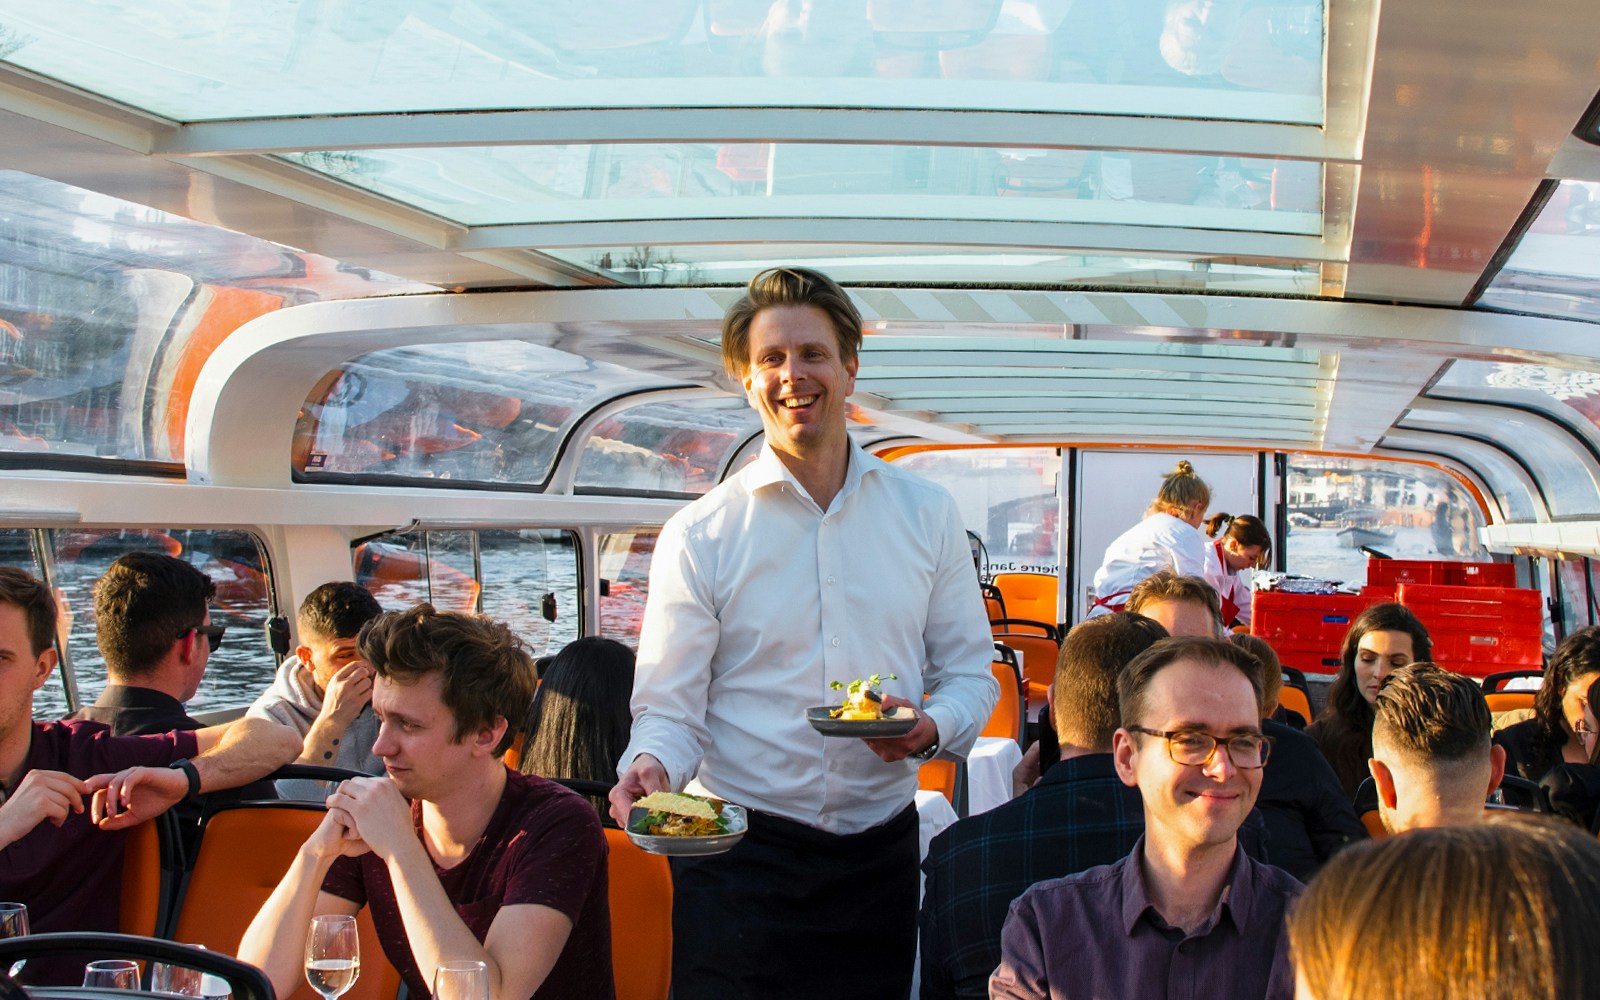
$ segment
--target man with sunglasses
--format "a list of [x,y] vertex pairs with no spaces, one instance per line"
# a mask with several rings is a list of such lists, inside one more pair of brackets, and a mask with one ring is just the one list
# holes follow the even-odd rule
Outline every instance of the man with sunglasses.
[[1113,736],[1113,758],[1119,778],[1141,792],[1146,832],[1127,859],[1033,887],[1013,904],[1002,933],[1002,961],[990,981],[990,997],[1065,1000],[1093,997],[1291,999],[1295,987],[1283,917],[1304,886],[1280,869],[1252,860],[1239,848],[1237,832],[1255,802],[1271,745],[1259,727],[1259,683],[1243,649],[1208,636],[1164,639],[1133,660],[1117,680],[1121,726]]
[[135,551],[116,559],[93,587],[97,644],[105,661],[109,683],[93,705],[82,709],[73,717],[109,724],[114,735],[140,735],[199,729],[203,724],[188,716],[183,705],[196,695],[211,654],[221,646],[225,627],[212,624],[207,604],[216,592],[212,581],[187,561],[163,554]]

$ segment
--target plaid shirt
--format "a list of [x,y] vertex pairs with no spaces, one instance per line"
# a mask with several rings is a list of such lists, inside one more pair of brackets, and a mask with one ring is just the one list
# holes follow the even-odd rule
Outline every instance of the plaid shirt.
[[1040,782],[1016,799],[989,812],[961,820],[935,838],[922,865],[926,883],[920,915],[922,1000],[988,997],[987,981],[1001,958],[1001,932],[1010,904],[1033,884],[1115,862],[1128,855],[1144,830],[1143,804],[1138,789],[1124,785],[1116,775],[1110,753],[1064,759],[1049,769]]

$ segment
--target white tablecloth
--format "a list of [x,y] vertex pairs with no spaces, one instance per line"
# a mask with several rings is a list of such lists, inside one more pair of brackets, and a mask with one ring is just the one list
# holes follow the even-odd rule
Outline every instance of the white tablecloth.
[[1012,799],[1012,772],[1021,760],[1021,750],[1015,740],[1005,737],[979,737],[967,760],[968,778],[968,815],[975,815],[990,810]]

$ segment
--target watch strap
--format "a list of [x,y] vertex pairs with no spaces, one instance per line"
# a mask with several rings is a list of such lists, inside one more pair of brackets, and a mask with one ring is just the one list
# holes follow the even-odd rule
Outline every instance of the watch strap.
[[168,766],[171,769],[181,770],[186,776],[188,783],[188,789],[187,798],[192,800],[197,798],[201,791],[201,779],[197,767],[189,758],[181,758],[171,762]]

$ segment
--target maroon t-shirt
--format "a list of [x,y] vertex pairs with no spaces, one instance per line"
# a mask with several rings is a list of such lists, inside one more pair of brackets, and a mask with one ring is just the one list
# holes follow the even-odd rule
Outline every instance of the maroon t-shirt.
[[[434,864],[434,870],[462,922],[483,942],[501,906],[528,904],[548,906],[567,916],[574,923],[565,947],[533,1000],[614,1000],[608,896],[607,847],[594,806],[586,799],[553,782],[507,769],[507,782],[500,801],[482,835],[463,861],[448,870]],[[377,855],[369,853],[356,858],[337,858],[324,881],[322,890],[369,907],[386,956],[405,981],[413,997],[429,997],[432,985],[415,964],[387,867]],[[421,805],[413,802],[413,820],[420,837]]]
[[[27,903],[31,932],[118,931],[123,850],[127,831],[104,831],[91,824],[87,796],[83,813],[71,813],[59,829],[47,821],[0,851],[0,898]],[[164,766],[177,759],[195,756],[198,747],[193,731],[144,736],[114,737],[105,724],[87,721],[35,723],[24,770],[58,770],[82,779],[135,766]]]

